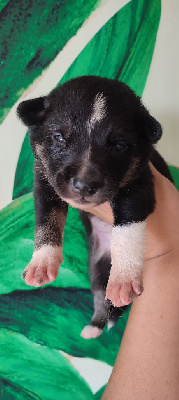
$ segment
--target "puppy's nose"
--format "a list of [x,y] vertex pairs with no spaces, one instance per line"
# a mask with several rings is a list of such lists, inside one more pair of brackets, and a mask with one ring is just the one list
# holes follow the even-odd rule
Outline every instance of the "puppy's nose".
[[98,184],[95,182],[91,182],[87,184],[87,183],[82,181],[81,179],[77,178],[72,178],[71,180],[72,188],[74,192],[81,195],[82,196],[89,195],[87,196],[95,194],[98,188]]

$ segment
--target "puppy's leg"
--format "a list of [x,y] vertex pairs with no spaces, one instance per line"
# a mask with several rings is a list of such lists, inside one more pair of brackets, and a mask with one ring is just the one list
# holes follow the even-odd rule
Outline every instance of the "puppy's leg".
[[141,294],[143,290],[142,279],[142,270],[144,258],[145,234],[146,221],[133,223],[120,226],[120,225],[113,227],[111,242],[112,266],[106,292],[107,297],[112,301],[113,305],[119,307],[131,303],[135,297]]
[[36,170],[35,177],[34,193],[35,201],[36,224],[35,233],[35,243],[33,256],[30,262],[24,271],[23,276],[25,280],[26,284],[33,286],[41,286],[54,280],[58,275],[59,266],[63,260],[62,257],[62,239],[67,211],[67,205],[61,201],[61,200],[55,193],[53,189],[44,178]]
[[109,300],[105,299],[105,290],[98,290],[93,293],[94,299],[94,313],[91,321],[89,325],[86,325],[83,329],[81,333],[81,336],[86,339],[96,338],[96,337],[100,336],[107,321],[109,317],[110,304]]
[[106,288],[109,276],[111,265],[110,246],[111,226],[105,223],[98,218],[82,212],[80,212],[82,220],[85,226],[87,234],[89,246],[89,272],[91,284],[91,289],[94,300],[94,313],[89,325],[85,326],[80,335],[86,339],[94,338],[100,335],[108,319],[110,318],[109,328],[112,327],[117,319],[122,313],[124,309],[117,309],[117,314],[115,314],[116,309],[112,306],[110,301],[106,297]]
[[[109,274],[110,264],[110,260],[104,256],[100,260],[95,263],[94,260],[94,253],[92,258],[89,253],[89,269],[91,285],[91,290],[93,295],[94,307],[94,313],[92,317],[91,321],[89,325],[85,326],[80,335],[86,339],[94,338],[100,335],[110,315],[110,300],[106,299],[106,295],[105,291]],[[105,272],[106,277],[102,276],[102,271]],[[90,247],[89,249],[90,254],[92,249]],[[109,273],[106,275],[106,269]]]
[[106,297],[106,290],[107,282],[109,277],[109,273],[111,266],[111,260],[108,256],[103,256],[96,264],[94,261],[94,256],[89,264],[90,275],[91,285],[91,290],[93,295],[94,301],[94,313],[91,320],[90,324],[84,327],[81,333],[81,336],[86,339],[95,338],[99,336],[102,332],[107,322],[108,322],[108,330],[112,327],[123,312],[125,307],[117,308],[112,306],[111,302]]
[[153,182],[152,175],[148,167],[141,177],[132,184],[126,188],[122,189],[115,200],[112,204],[114,219],[114,225],[112,230],[111,245],[111,252],[112,266],[106,292],[107,298],[111,300],[114,306],[122,306],[131,303],[135,297],[141,294],[143,290],[142,271],[144,260],[145,238],[146,218],[154,210],[155,202]]

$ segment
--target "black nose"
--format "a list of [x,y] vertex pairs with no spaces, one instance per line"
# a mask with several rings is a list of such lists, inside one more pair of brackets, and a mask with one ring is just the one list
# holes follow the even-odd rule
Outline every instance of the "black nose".
[[95,194],[99,186],[98,183],[94,182],[87,183],[82,181],[81,179],[77,178],[72,178],[71,180],[71,184],[74,192],[81,195],[82,196],[88,195],[89,196]]

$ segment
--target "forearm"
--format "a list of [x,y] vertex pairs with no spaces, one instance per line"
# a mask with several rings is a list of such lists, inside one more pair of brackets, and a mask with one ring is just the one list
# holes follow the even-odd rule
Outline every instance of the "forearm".
[[45,245],[58,246],[62,246],[62,240],[64,228],[66,220],[67,210],[67,204],[62,201],[57,195],[54,190],[49,184],[43,175],[39,173],[37,168],[37,173],[35,170],[34,196],[35,210],[35,217],[36,223],[35,232],[34,249],[37,250]]
[[136,400],[140,399],[151,400],[178,400],[179,392],[179,318],[178,314],[179,304],[179,270],[178,266],[179,254],[178,249],[146,262],[144,273],[144,293],[138,298],[133,303],[121,346],[108,386],[101,400]]

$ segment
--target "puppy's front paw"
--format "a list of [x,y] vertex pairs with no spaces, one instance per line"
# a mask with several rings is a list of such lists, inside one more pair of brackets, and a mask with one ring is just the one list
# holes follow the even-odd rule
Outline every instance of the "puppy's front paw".
[[114,306],[119,307],[130,304],[134,299],[136,297],[142,294],[143,290],[142,278],[141,277],[137,277],[132,279],[128,282],[129,281],[120,280],[120,278],[111,281],[109,277],[109,279],[108,284],[106,290],[106,297],[111,301]]
[[38,287],[51,282],[57,278],[58,274],[59,267],[63,260],[62,255],[62,247],[58,246],[44,245],[39,250],[34,251],[33,256],[30,262],[24,271],[22,277],[27,285],[34,286]]
[[130,304],[133,300],[143,292],[142,271],[144,256],[145,231],[146,221],[113,227],[111,241],[111,257],[112,265],[106,291],[106,297],[112,302],[114,306],[119,307]]

